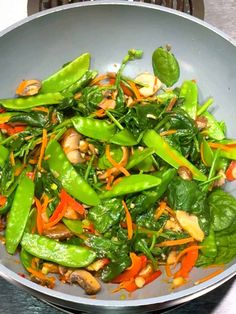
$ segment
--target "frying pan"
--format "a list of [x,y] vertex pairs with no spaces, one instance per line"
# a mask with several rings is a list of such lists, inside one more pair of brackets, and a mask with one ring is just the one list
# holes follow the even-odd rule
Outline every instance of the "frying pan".
[[[129,65],[126,70],[126,74],[132,76],[146,70],[151,71],[151,56],[154,49],[161,45],[170,44],[180,64],[181,72],[179,83],[184,79],[196,79],[199,85],[201,102],[210,96],[214,96],[215,102],[213,110],[216,117],[227,122],[228,130],[228,136],[236,137],[235,109],[236,89],[236,47],[234,42],[224,34],[206,23],[194,18],[178,12],[153,5],[115,1],[98,1],[64,6],[43,12],[27,18],[4,31],[0,34],[0,97],[11,97],[14,93],[15,87],[19,81],[25,78],[35,78],[42,79],[55,71],[63,64],[84,52],[89,51],[92,56],[92,68],[96,68],[101,72],[117,70],[117,66],[129,48],[144,49],[144,58]],[[111,313],[112,311],[126,313],[142,312],[169,307],[190,300],[210,291],[232,277],[236,271],[236,265],[234,261],[226,267],[225,271],[210,280],[194,287],[194,281],[206,275],[211,270],[194,269],[187,285],[172,292],[164,277],[133,293],[132,298],[122,292],[115,294],[111,292],[115,287],[111,284],[103,285],[102,292],[97,295],[96,299],[85,296],[82,290],[77,286],[64,285],[59,282],[54,290],[47,289],[19,276],[18,273],[24,271],[17,261],[19,256],[10,256],[5,252],[5,248],[1,244],[0,249],[0,274],[12,283],[22,287],[33,295],[55,304],[74,309],[96,313]],[[236,185],[232,184],[225,188],[236,197]]]

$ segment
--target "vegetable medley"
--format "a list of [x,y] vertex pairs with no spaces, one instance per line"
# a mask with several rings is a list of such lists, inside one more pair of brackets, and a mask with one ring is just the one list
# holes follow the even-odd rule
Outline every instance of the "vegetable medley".
[[[194,266],[222,265],[231,261],[236,255],[236,200],[222,189],[225,181],[236,180],[236,141],[226,138],[225,122],[217,121],[208,109],[214,101],[211,97],[203,104],[199,104],[197,81],[185,81],[178,87],[172,87],[178,81],[180,69],[178,62],[168,47],[155,49],[152,58],[153,73],[144,72],[133,78],[124,76],[124,68],[131,60],[142,58],[142,50],[130,50],[123,60],[117,73],[100,74],[89,69],[90,55],[86,53],[63,66],[59,71],[42,81],[33,79],[22,81],[16,89],[17,98],[0,100],[0,229],[8,254],[15,254],[19,249],[21,261],[32,281],[51,288],[55,287],[56,277],[65,283],[77,283],[89,294],[96,294],[101,288],[100,281],[114,284],[114,292],[124,289],[132,292],[156,280],[163,272],[173,288],[181,286],[189,280],[189,274]],[[223,271],[222,267],[194,284],[200,283]]]

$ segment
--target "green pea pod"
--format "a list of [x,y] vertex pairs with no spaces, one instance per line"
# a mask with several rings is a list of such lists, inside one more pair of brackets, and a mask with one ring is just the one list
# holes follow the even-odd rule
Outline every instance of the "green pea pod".
[[175,84],[179,78],[180,72],[179,66],[178,62],[173,54],[165,48],[159,47],[153,52],[152,59],[152,63],[154,74],[167,86],[171,86]]
[[24,250],[32,255],[45,260],[53,262],[66,267],[71,267],[76,268],[83,267],[87,266],[93,262],[96,257],[95,252],[88,248],[83,246],[79,246],[70,244],[66,244],[40,235],[34,234],[25,233],[22,238],[21,245]]
[[14,98],[10,99],[0,99],[0,104],[5,108],[13,110],[23,110],[28,109],[39,106],[46,105],[51,105],[58,104],[63,100],[63,96],[59,93],[49,93],[45,94],[39,94],[35,96]]
[[225,137],[224,130],[223,132],[222,128],[213,115],[206,111],[200,116],[205,116],[203,117],[207,118],[208,123],[207,132],[209,137],[214,139],[217,140],[223,140]]
[[[37,216],[37,212],[36,208],[32,208],[32,210],[31,210],[25,227],[24,232],[30,233],[33,231],[31,230],[36,230],[36,224]],[[36,186],[37,188],[37,185]]]
[[182,103],[182,108],[188,113],[191,118],[195,120],[197,112],[198,106],[198,88],[196,83],[192,81],[184,81],[182,85],[180,90],[180,94],[179,97],[184,98],[183,105]]
[[5,164],[5,163],[8,159],[10,153],[9,150],[2,145],[0,145],[0,167],[3,168]]
[[224,150],[220,150],[220,156],[228,159],[235,160],[236,160],[236,147],[231,148],[229,151]]
[[57,92],[61,91],[67,88],[80,79],[89,68],[90,64],[90,55],[89,53],[85,53],[80,56],[58,71],[46,79],[42,81],[42,87],[39,93]]
[[29,267],[30,268],[31,268],[33,256],[27,252],[27,251],[22,248],[20,252],[20,259],[22,264],[27,271]]
[[160,199],[162,197],[166,190],[169,184],[172,180],[174,177],[176,173],[176,170],[172,168],[170,168],[166,170],[164,169],[160,171],[156,172],[156,175],[154,172],[154,175],[162,180],[160,185],[157,186],[154,192],[154,196],[156,200]]
[[202,156],[204,163],[205,164],[209,167],[211,166],[214,158],[214,154],[207,141],[203,138],[201,145],[201,150]]
[[47,161],[49,168],[54,176],[60,181],[64,189],[75,198],[84,203],[88,205],[96,205],[100,202],[98,196],[92,188],[76,171],[67,158],[59,143],[54,140],[49,143],[46,149],[45,154],[49,157]]
[[82,222],[83,221],[77,220],[72,220],[65,218],[63,218],[63,222],[69,230],[71,230],[73,233],[78,234],[79,234],[83,233]]
[[99,72],[95,71],[88,70],[88,71],[84,73],[82,77],[76,82],[71,85],[66,89],[63,92],[63,94],[73,94],[79,91],[86,86],[89,82],[95,78],[98,73]]
[[17,188],[14,198],[12,206],[10,210],[7,222],[6,233],[6,249],[9,254],[14,254],[19,243],[20,243],[27,221],[32,204],[34,195],[34,185],[33,181],[26,176],[24,176],[21,180]]
[[138,144],[137,140],[135,138],[131,132],[125,129],[122,130],[111,137],[110,142],[117,145],[124,146],[133,146]]
[[205,181],[207,178],[204,174],[184,157],[176,150],[172,147],[154,130],[149,130],[144,134],[143,141],[147,147],[151,147],[155,149],[155,153],[161,158],[172,166],[177,169],[181,166],[185,166],[186,167],[192,172],[194,179],[198,180],[199,181]]
[[95,139],[103,141],[109,141],[113,135],[114,135],[116,130],[116,126],[114,124],[110,124],[105,121],[95,119],[91,118],[77,116],[71,119],[74,126],[77,131],[85,136]]
[[138,174],[136,175],[131,175],[123,178],[120,183],[116,184],[111,190],[103,192],[99,195],[100,199],[105,199],[119,196],[128,194],[135,193],[146,190],[159,185],[161,183],[161,179],[151,175],[143,174]]
[[129,160],[128,165],[127,163],[126,169],[131,169],[139,164],[147,158],[151,156],[155,151],[153,148],[145,148],[145,149],[141,151],[136,149],[134,153]]

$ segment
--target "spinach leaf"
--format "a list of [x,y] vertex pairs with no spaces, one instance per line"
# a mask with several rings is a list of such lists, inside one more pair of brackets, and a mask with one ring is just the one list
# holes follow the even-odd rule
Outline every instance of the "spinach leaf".
[[37,112],[33,111],[32,112],[20,113],[10,118],[9,122],[18,122],[25,123],[30,126],[33,127],[42,127],[40,128],[48,127],[50,124],[49,117],[47,113],[38,111]]
[[103,99],[104,98],[103,91],[100,87],[96,86],[88,86],[83,89],[82,94],[78,101],[76,110],[83,116],[87,116],[96,110],[98,105]]
[[153,52],[152,59],[152,63],[154,74],[167,86],[171,86],[176,83],[179,78],[180,72],[179,66],[178,62],[173,54],[165,48],[159,47]]
[[190,181],[184,180],[179,177],[175,177],[170,183],[167,189],[167,196],[168,202],[171,207],[176,210],[183,210],[190,213],[194,214],[198,216],[200,226],[206,235],[208,234],[210,222],[210,217],[209,208],[207,200],[207,192],[202,192],[195,181]]
[[234,197],[222,190],[216,190],[211,193],[208,199],[208,201],[210,209],[212,224],[214,231],[221,231],[231,227],[234,222],[235,222],[236,218],[236,201]]
[[154,208],[143,214],[138,216],[136,220],[136,224],[147,229],[156,230],[160,230],[160,229],[165,223],[169,218],[169,216],[167,215],[161,215],[161,216],[157,221],[155,218],[155,213],[156,209]]
[[109,229],[120,221],[122,213],[124,212],[124,210],[120,199],[114,198],[110,199],[108,199],[103,201],[98,205],[94,207],[89,210],[88,218],[93,222],[96,230],[101,233],[105,233]]

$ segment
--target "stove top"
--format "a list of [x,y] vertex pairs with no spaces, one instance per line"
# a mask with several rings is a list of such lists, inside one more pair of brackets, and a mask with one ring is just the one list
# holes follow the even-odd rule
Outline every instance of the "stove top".
[[[204,1],[202,0],[133,0],[133,2],[141,2],[155,4],[175,9],[192,15],[199,18],[204,19]],[[31,15],[37,12],[58,6],[60,6],[66,4],[82,2],[90,1],[88,0],[28,0],[28,15]]]

